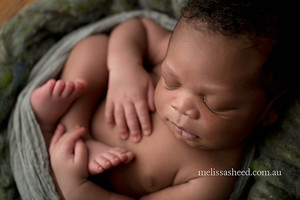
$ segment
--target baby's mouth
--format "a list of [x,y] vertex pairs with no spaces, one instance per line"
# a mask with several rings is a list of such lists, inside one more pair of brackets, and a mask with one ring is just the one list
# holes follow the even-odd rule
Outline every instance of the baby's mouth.
[[181,136],[182,139],[187,140],[195,140],[199,138],[199,136],[192,134],[188,132],[182,128],[178,126],[175,124],[174,125],[175,129],[178,135]]

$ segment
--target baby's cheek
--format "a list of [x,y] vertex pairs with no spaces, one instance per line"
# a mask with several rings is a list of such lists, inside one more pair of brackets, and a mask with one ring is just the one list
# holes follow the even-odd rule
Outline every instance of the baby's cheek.
[[157,85],[156,89],[155,90],[154,97],[154,101],[156,109],[156,111],[160,114],[162,114],[163,110],[164,107],[166,106],[165,103],[166,94],[164,94],[163,88],[161,86],[161,80],[160,80]]

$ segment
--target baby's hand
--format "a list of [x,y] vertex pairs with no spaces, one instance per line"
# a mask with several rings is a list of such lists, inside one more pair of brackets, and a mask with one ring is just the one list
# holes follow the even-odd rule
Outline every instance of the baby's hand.
[[50,159],[52,168],[57,182],[64,196],[70,192],[72,192],[75,188],[79,186],[83,183],[87,181],[88,175],[88,152],[85,143],[80,139],[85,133],[85,128],[77,126],[70,131],[65,133],[65,128],[61,125],[59,125],[56,130],[51,141],[49,149]]
[[152,131],[151,120],[149,110],[153,112],[155,111],[154,100],[154,85],[152,79],[146,70],[141,67],[140,68],[117,70],[110,71],[109,76],[109,84],[108,89],[106,106],[105,113],[106,121],[112,125],[116,125],[120,133],[120,137],[123,139],[127,139],[129,136],[130,131],[130,137],[132,137],[133,141],[138,142],[142,139],[142,132],[146,135],[150,135]]

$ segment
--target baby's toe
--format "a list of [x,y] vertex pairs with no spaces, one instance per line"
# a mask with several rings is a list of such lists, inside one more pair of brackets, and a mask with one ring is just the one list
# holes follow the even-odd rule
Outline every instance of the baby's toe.
[[89,172],[92,176],[93,175],[99,174],[105,171],[105,169],[101,166],[97,163],[99,162],[93,161],[89,163],[89,168],[88,166],[89,170]]
[[120,160],[118,155],[117,154],[114,150],[110,150],[110,151],[103,154],[104,157],[114,166],[116,166],[120,164],[121,162],[121,160]]
[[121,148],[115,147],[117,148],[112,149],[111,152],[112,152],[118,157],[121,162],[126,162],[128,159],[126,154],[128,151],[128,150]]
[[47,96],[52,96],[54,87],[55,87],[56,81],[54,79],[50,79],[47,83],[42,86],[42,87],[46,92]]
[[73,87],[75,87],[73,95],[76,97],[78,97],[84,92],[87,87],[88,84],[87,81],[86,81],[82,79],[76,79],[75,84],[75,86]]
[[65,81],[61,80],[58,80],[55,85],[53,91],[53,96],[56,97],[56,98],[61,96],[63,91],[65,87]]
[[112,164],[110,160],[109,160],[104,154],[102,155],[97,158],[96,157],[96,161],[99,165],[100,166],[105,170],[110,169],[112,166]]
[[134,159],[134,154],[126,149],[121,148],[117,147],[113,149],[110,151],[114,151],[113,152],[117,157],[118,155],[118,157],[122,163],[128,164],[129,163]]
[[125,156],[126,154],[126,161],[125,159],[124,163],[127,164],[133,161],[134,157],[134,154],[132,152],[128,151],[129,152],[126,152]]
[[73,93],[74,89],[74,83],[72,82],[68,82],[70,81],[66,82],[65,87],[62,93],[62,97],[66,98],[68,97]]

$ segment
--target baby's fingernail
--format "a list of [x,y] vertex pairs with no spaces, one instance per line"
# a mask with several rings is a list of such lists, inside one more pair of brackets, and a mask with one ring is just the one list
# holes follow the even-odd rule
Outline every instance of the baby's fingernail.
[[151,133],[152,132],[148,129],[146,129],[143,131],[145,135],[150,135]]
[[133,140],[134,142],[138,142],[140,140],[140,136],[138,135],[134,136],[133,135]]
[[129,136],[125,133],[121,133],[120,135],[121,139],[126,140],[128,137]]

